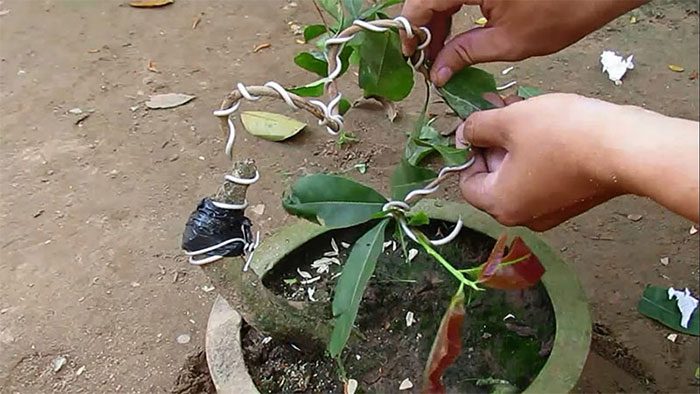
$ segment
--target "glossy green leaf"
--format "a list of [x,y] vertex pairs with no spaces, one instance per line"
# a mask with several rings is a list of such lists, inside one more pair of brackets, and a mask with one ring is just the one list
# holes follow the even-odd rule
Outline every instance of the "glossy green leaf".
[[241,121],[246,129],[249,133],[263,139],[271,141],[282,141],[296,135],[307,125],[304,123],[283,115],[273,113],[257,111],[246,111],[241,114]]
[[323,54],[317,51],[310,52],[302,52],[297,54],[294,59],[294,63],[300,67],[306,70],[314,73],[322,77],[326,77],[328,74],[328,65]]
[[[297,54],[294,59],[295,64],[306,70],[314,73],[322,77],[326,77],[328,74],[328,64],[326,61],[325,55],[319,51],[313,51],[309,52],[302,52]],[[340,53],[340,57],[342,65],[339,77],[343,75],[347,70],[349,66],[349,59],[353,51],[353,48],[349,46],[345,46]]]
[[442,157],[445,164],[449,166],[458,166],[464,164],[470,157],[470,151],[466,149],[462,149],[450,146],[438,145],[433,145],[433,147]]
[[390,183],[393,199],[398,200],[402,199],[411,191],[418,188],[424,187],[430,180],[434,179],[437,175],[434,171],[426,168],[414,166],[404,159],[397,167],[392,175]]
[[409,138],[406,144],[404,152],[404,156],[407,161],[412,165],[416,166],[420,164],[420,162],[436,150],[430,145],[425,145],[421,143],[421,141],[415,138]]
[[360,47],[359,84],[364,91],[364,96],[381,96],[393,101],[400,101],[409,95],[413,87],[414,82],[412,69],[405,60],[401,51],[401,45],[398,33],[392,30],[382,33],[365,31],[359,34],[364,37]]
[[522,97],[520,98],[526,99],[537,96],[542,95],[543,93],[539,88],[527,86],[519,86],[517,90],[517,96]]
[[340,102],[339,100],[338,109],[340,114],[343,115],[352,107],[352,105],[347,99],[341,98]]
[[493,105],[483,98],[483,93],[493,92],[497,92],[495,80],[491,74],[483,70],[473,67],[467,67],[457,73],[442,87],[438,89],[448,106],[454,110],[460,118],[465,119],[472,113],[476,111],[493,108]]
[[412,214],[408,216],[408,225],[412,227],[428,225],[430,221],[429,216],[423,211],[419,211],[418,213]]
[[638,304],[638,311],[642,314],[661,323],[666,326],[676,331],[696,336],[700,336],[700,311],[696,308],[692,315],[687,328],[683,328],[680,324],[682,315],[678,308],[676,299],[669,300],[668,295],[668,288],[664,288],[653,286],[647,286]]
[[356,241],[345,264],[341,275],[336,285],[332,307],[335,319],[328,348],[331,357],[338,357],[341,353],[347,342],[359,309],[363,294],[376,267],[377,260],[383,248],[384,234],[389,221],[385,219],[378,224]]
[[303,35],[305,41],[308,42],[320,36],[327,31],[325,25],[316,24],[314,25],[309,25],[304,28]]
[[302,177],[292,186],[291,191],[287,193],[283,199],[283,206],[287,212],[331,228],[339,228],[348,227],[366,222],[372,219],[377,212],[381,212],[383,206],[387,201],[382,195],[373,189],[349,179],[339,176],[323,174],[315,174]]
[[286,89],[291,93],[297,94],[302,97],[321,97],[324,93],[324,85],[327,79],[323,78],[316,81],[310,83],[306,85]]

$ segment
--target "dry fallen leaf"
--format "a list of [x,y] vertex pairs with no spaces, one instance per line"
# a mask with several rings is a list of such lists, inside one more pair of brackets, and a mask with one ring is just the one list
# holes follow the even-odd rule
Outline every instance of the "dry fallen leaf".
[[263,49],[265,49],[271,47],[271,44],[269,43],[263,43],[254,47],[253,52],[256,53]]
[[162,94],[150,96],[150,99],[146,103],[146,107],[153,109],[164,109],[177,107],[187,103],[195,98],[195,96],[191,95],[176,93],[169,93],[165,94]]
[[672,64],[669,64],[668,67],[671,71],[678,72],[683,72],[684,70],[685,69],[681,66]]
[[196,16],[193,20],[192,27],[193,30],[196,29],[196,28],[201,21],[201,17],[200,16]]
[[693,70],[690,74],[689,76],[689,80],[694,80],[698,79],[698,72],[697,70]]
[[154,60],[149,60],[147,66],[147,70],[156,73],[160,73],[160,72],[156,67],[154,62],[152,61]]
[[129,2],[130,6],[138,8],[148,8],[159,7],[171,4],[175,1],[173,0],[133,0]]

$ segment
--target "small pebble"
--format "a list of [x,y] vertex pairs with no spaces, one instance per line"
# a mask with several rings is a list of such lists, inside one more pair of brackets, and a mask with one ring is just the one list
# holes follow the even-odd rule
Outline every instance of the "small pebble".
[[660,263],[665,266],[667,266],[668,265],[670,261],[669,257],[663,257],[660,259]]
[[56,373],[60,371],[67,362],[67,358],[63,356],[57,356],[59,357],[54,358],[51,363],[53,371]]
[[186,334],[181,334],[183,335],[179,335],[176,340],[180,344],[185,344],[189,343],[191,339],[190,335]]
[[627,217],[630,220],[634,222],[640,221],[643,217],[642,215],[638,214],[628,214]]

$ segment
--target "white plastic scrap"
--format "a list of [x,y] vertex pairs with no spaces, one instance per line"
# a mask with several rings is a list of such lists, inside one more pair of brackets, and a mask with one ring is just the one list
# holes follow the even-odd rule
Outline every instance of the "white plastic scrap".
[[297,271],[301,277],[307,279],[311,279],[312,277],[313,276],[309,273],[305,271],[301,271],[298,267],[297,270]]
[[417,249],[416,249],[413,248],[408,251],[408,261],[411,262],[418,254],[419,253]]
[[608,74],[608,78],[618,86],[622,84],[621,80],[627,71],[634,68],[633,59],[633,55],[628,56],[626,59],[612,51],[607,50],[602,52],[600,59],[602,66],[602,72]]
[[314,294],[316,289],[312,287],[313,288],[308,288],[307,291],[308,296],[309,300],[313,302],[318,301],[314,298]]
[[672,286],[668,290],[668,299],[672,300],[674,296],[677,300],[677,306],[680,311],[682,316],[680,324],[682,327],[687,329],[691,318],[693,313],[698,306],[699,301],[695,298],[691,296],[688,288],[685,288],[684,292],[675,290]]
[[399,388],[400,391],[407,390],[413,388],[413,384],[410,380],[410,379],[407,378],[403,380],[400,385]]
[[405,319],[406,325],[407,327],[411,327],[416,321],[415,317],[414,312],[410,311],[406,313]]
[[354,394],[356,391],[358,387],[358,381],[354,379],[349,379],[346,383],[346,387],[345,385],[346,390],[346,394]]

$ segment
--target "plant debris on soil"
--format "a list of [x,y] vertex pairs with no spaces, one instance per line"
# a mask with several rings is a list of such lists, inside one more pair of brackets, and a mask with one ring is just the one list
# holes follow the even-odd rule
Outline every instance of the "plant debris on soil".
[[[420,387],[427,358],[441,318],[457,286],[456,281],[422,251],[408,264],[400,243],[388,241],[364,295],[356,323],[363,338],[349,344],[342,357],[347,378],[359,380],[359,390],[366,392],[397,392],[402,381],[408,379]],[[522,390],[528,386],[546,362],[554,339],[555,322],[551,303],[542,284],[523,291],[505,291],[491,290],[467,294],[466,316],[462,333],[463,351],[446,373],[444,379],[448,392],[488,393],[491,388],[477,386],[478,379],[495,378],[510,382]],[[294,392],[342,392],[343,386],[336,362],[327,357],[307,353],[282,338],[267,339],[251,327],[243,329],[243,346],[246,363],[256,385],[263,393]],[[264,277],[264,282],[268,288],[290,300],[309,302],[308,293],[311,288],[316,302],[324,303],[327,316],[331,316],[331,300],[336,281],[350,250],[331,246],[352,243],[362,234],[362,226],[354,229],[334,231],[315,238],[286,257]],[[467,268],[485,261],[494,243],[492,238],[464,229],[457,241],[440,248],[440,252],[458,268]],[[434,222],[422,230],[430,237],[448,233],[453,225],[440,222]],[[311,264],[336,252],[341,264],[330,264],[319,273]],[[321,277],[310,283],[299,272]],[[414,323],[407,327],[406,316],[411,311]],[[417,246],[409,242],[407,250]]]
[[176,379],[175,386],[169,391],[174,394],[215,394],[216,392],[214,384],[210,376],[205,351],[199,350],[188,356]]

